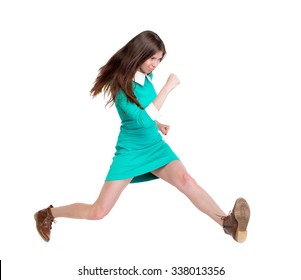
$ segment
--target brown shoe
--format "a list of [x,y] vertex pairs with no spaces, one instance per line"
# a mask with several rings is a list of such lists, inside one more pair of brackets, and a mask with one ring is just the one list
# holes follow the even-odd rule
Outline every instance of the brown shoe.
[[234,207],[232,211],[228,216],[222,217],[223,222],[223,226],[224,232],[232,236],[237,242],[241,243],[245,241],[247,237],[247,227],[250,217],[250,210],[249,206],[247,202],[244,198],[238,198],[235,203]]
[[52,222],[54,222],[54,218],[51,212],[52,205],[51,205],[47,208],[43,209],[39,211],[34,214],[34,217],[36,221],[36,227],[38,232],[44,241],[48,242],[50,239],[50,235],[52,227]]

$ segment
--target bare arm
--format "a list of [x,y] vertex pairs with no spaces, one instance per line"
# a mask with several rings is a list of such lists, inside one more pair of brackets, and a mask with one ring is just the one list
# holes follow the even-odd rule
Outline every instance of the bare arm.
[[157,110],[160,110],[166,99],[168,95],[180,82],[178,78],[175,74],[170,74],[165,84],[153,102],[153,103]]

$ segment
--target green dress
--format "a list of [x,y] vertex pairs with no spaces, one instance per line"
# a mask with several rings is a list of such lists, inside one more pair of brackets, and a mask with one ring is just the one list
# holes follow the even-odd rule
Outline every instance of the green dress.
[[[109,171],[106,177],[105,181],[119,180],[133,178],[130,183],[134,183],[157,179],[151,172],[175,160],[179,159],[162,137],[158,130],[155,120],[150,117],[145,110],[140,108],[134,103],[128,101],[124,92],[120,90],[116,97],[115,106],[120,117],[121,123],[119,135],[117,140],[116,149]],[[148,77],[144,76],[144,85],[134,81],[132,82],[134,93],[140,104],[145,108],[156,98],[157,94],[151,81],[152,73]]]

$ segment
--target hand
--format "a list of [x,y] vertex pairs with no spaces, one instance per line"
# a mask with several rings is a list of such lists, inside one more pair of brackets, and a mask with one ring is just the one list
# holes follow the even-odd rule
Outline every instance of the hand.
[[180,84],[180,81],[176,75],[172,73],[173,74],[170,74],[165,85],[166,86],[168,87],[169,91],[170,91]]
[[159,123],[161,122],[156,121],[157,125],[157,126],[159,130],[163,135],[167,135],[168,131],[169,133],[170,126],[165,124]]

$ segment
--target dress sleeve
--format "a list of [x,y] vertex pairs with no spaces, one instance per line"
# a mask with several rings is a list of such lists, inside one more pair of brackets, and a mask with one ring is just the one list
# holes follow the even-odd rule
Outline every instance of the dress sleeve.
[[[148,127],[152,125],[158,114],[158,110],[156,115],[155,109],[156,110],[155,106],[152,103],[144,109],[142,109],[134,103],[131,102],[127,100],[126,95],[121,90],[116,97],[115,102],[116,107],[124,114],[126,118],[130,120],[134,120],[140,125],[144,127]],[[152,110],[151,116],[146,112],[150,111],[148,108],[153,106],[154,108],[150,109]]]

